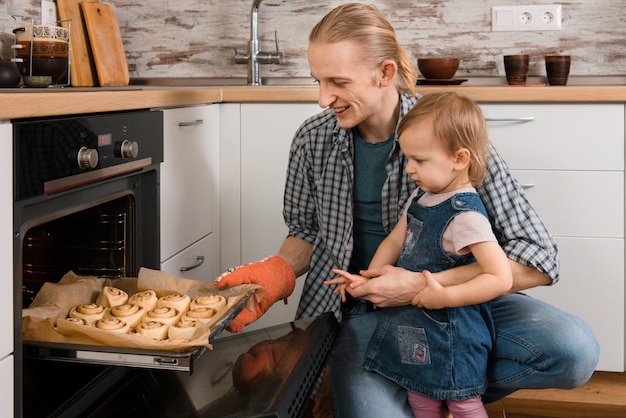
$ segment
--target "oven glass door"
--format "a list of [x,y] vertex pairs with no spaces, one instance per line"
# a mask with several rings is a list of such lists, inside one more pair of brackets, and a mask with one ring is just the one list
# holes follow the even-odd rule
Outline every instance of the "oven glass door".
[[[70,270],[77,274],[109,277],[136,276],[140,267],[159,269],[158,167],[151,168],[49,196],[30,198],[14,203],[15,242],[14,247],[14,268],[16,292],[14,296],[15,318],[21,318],[22,305],[27,308],[44,281],[56,282]],[[21,323],[16,321],[15,341],[16,408],[24,417],[45,416],[76,395],[76,388],[91,387],[102,380],[111,375],[116,368],[85,364],[72,364],[25,358],[21,340]],[[30,402],[44,397],[44,393],[57,394],[53,396],[45,395],[48,403]],[[66,375],[72,377],[67,383],[60,383]]]

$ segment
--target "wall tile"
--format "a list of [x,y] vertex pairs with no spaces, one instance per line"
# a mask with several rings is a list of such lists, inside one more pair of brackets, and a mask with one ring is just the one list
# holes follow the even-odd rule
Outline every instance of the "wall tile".
[[[415,58],[423,56],[459,56],[462,62],[457,76],[503,76],[502,56],[511,53],[527,53],[531,55],[530,75],[545,75],[543,60],[545,54],[563,53],[573,55],[571,75],[588,76],[610,75],[619,76],[626,74],[626,0],[587,0],[560,2],[563,6],[563,30],[549,32],[491,32],[491,5],[514,4],[519,2],[497,0],[471,3],[466,0],[412,1],[372,1],[393,23],[400,41]],[[246,50],[250,32],[249,16],[251,0],[157,0],[145,1],[111,0],[119,20],[127,59],[132,77],[246,77],[247,67],[234,62],[234,49]],[[261,50],[274,51],[274,31],[277,31],[279,45],[284,57],[283,65],[265,65],[262,70],[263,76],[309,76],[306,54],[309,29],[331,8],[344,2],[340,1],[266,0],[260,6],[260,26]],[[11,58],[12,29],[15,23],[10,15],[34,16],[37,24],[40,0],[0,0],[0,31],[1,53],[4,58]],[[545,0],[533,0],[526,3],[546,4]]]

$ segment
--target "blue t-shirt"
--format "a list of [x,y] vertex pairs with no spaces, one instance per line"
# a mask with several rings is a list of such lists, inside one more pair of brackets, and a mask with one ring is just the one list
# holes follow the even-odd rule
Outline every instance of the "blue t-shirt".
[[367,268],[380,243],[388,235],[384,229],[382,218],[382,189],[387,177],[385,166],[387,160],[392,149],[395,135],[380,143],[370,143],[361,138],[356,129],[354,129],[354,164],[355,168],[354,195],[354,226],[353,230],[354,240],[354,247],[349,270],[354,273]]

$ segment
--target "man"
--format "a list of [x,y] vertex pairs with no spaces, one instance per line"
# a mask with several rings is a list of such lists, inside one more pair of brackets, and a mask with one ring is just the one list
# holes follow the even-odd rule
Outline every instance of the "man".
[[[351,3],[333,9],[315,26],[310,34],[308,56],[312,76],[320,83],[319,105],[326,110],[305,122],[295,134],[291,148],[284,198],[284,216],[290,232],[276,256],[240,267],[218,279],[219,289],[250,281],[267,287],[265,296],[254,311],[245,310],[233,323],[231,329],[237,331],[258,318],[275,302],[292,294],[296,277],[308,272],[297,314],[298,319],[332,311],[342,320],[342,327],[330,357],[331,377],[337,417],[412,416],[403,389],[378,374],[367,372],[362,368],[365,350],[378,320],[378,308],[407,305],[417,299],[425,284],[423,275],[392,266],[367,270],[369,262],[378,245],[398,220],[405,202],[415,185],[404,171],[406,162],[397,144],[395,132],[398,122],[420,97],[414,93],[417,77],[412,59],[398,43],[392,25],[373,6]],[[550,305],[515,292],[532,287],[554,283],[559,279],[556,245],[497,153],[493,149],[488,174],[478,190],[493,222],[493,228],[510,261],[513,277],[512,294],[497,298],[492,304],[497,340],[489,362],[489,386],[483,401],[494,401],[522,388],[573,388],[587,381],[597,364],[599,349],[592,332],[583,321]],[[332,267],[371,277],[363,286],[348,290],[352,297],[345,304],[322,282],[333,278]],[[474,264],[435,274],[435,278],[444,286],[463,282],[478,274],[478,266]]]

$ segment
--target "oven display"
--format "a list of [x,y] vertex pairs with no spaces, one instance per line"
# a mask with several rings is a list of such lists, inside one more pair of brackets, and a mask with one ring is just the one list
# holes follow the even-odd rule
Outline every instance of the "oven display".
[[111,146],[112,144],[112,135],[110,134],[101,134],[103,135],[98,135],[98,147]]

